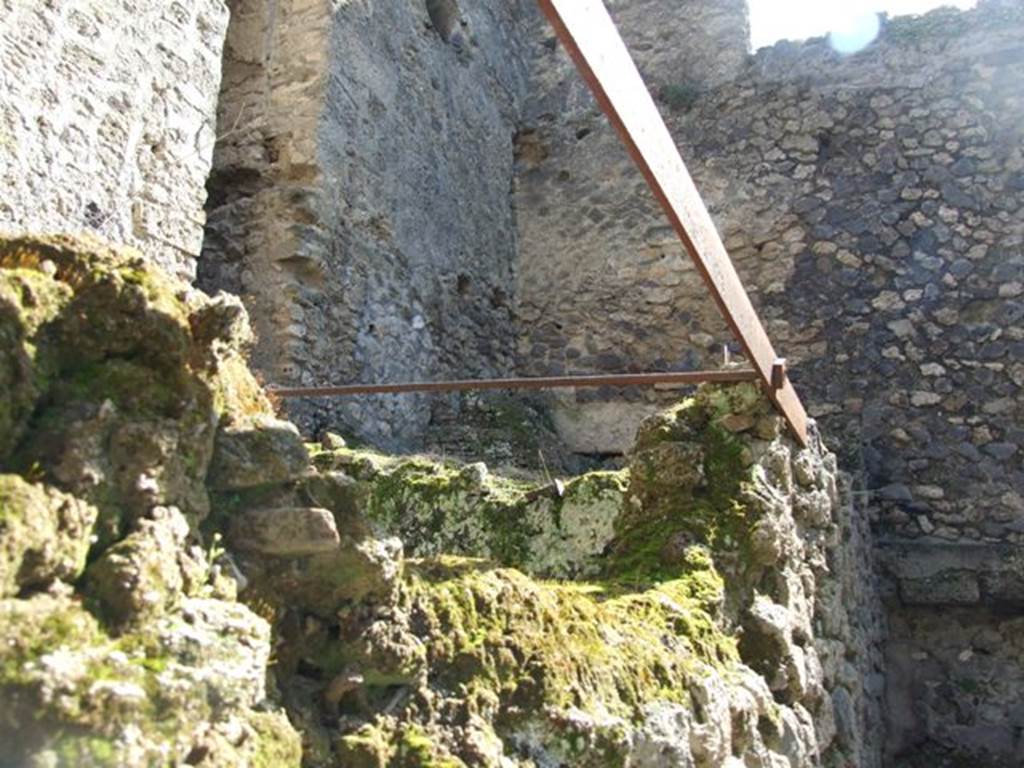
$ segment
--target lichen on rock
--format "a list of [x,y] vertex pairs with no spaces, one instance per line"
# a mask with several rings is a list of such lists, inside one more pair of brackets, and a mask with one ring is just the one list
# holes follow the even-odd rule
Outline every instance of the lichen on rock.
[[97,517],[97,510],[85,502],[52,488],[30,483],[16,475],[0,475],[0,596],[11,596],[23,589],[42,588],[57,580],[74,581],[82,572],[91,543],[92,529]]
[[[236,329],[239,306],[223,299],[214,301],[147,266],[140,256],[91,240],[52,237],[0,239],[0,266],[7,285],[17,280],[23,290],[3,292],[4,315],[15,315],[21,336],[20,372],[11,390],[16,413],[31,413],[31,432],[15,444],[0,447],[0,463],[22,472],[39,471],[60,488],[93,502],[100,510],[100,540],[111,542],[145,510],[156,504],[179,506],[197,522],[209,511],[204,481],[212,456],[216,429],[221,420],[241,420],[271,414],[271,407],[242,360],[246,338]],[[13,424],[13,434],[21,434],[26,425]]]
[[148,266],[138,255],[87,238],[0,238],[0,382],[6,393],[0,408],[0,641],[0,736],[5,759],[17,765],[140,765],[194,763],[231,765],[298,765],[299,739],[281,713],[266,703],[266,670],[271,653],[269,625],[231,597],[197,526],[210,509],[206,481],[218,429],[271,415],[270,404],[244,362],[247,325],[238,300],[208,298]]
[[[243,606],[212,600],[186,600],[181,612],[116,638],[110,637],[97,620],[74,599],[40,594],[27,599],[0,601],[0,687],[5,705],[0,730],[6,757],[16,764],[94,765],[113,766],[181,762],[196,748],[192,741],[196,728],[227,729],[233,720],[239,726],[261,714],[249,709],[264,698],[265,667],[269,650],[269,627]],[[238,756],[258,745],[250,744],[240,751],[241,740],[220,745],[221,758],[229,765],[245,764]],[[286,726],[278,733],[267,733],[268,741],[289,741]]]
[[[408,556],[391,591],[361,598],[349,595],[329,613],[278,606],[287,658],[278,668],[279,680],[323,764],[337,758],[347,765],[665,765],[811,765],[831,749],[832,734],[813,725],[827,700],[810,622],[814,609],[811,567],[820,567],[837,499],[832,466],[819,445],[797,451],[757,387],[710,388],[642,424],[627,470],[556,481],[500,478],[482,465],[463,465],[421,457],[390,457],[337,445],[312,447],[314,466],[346,491],[338,498],[338,529],[366,537],[399,536]],[[760,643],[764,615],[772,618],[772,642]],[[339,725],[324,729],[323,711]],[[817,514],[798,513],[814,503]]]
[[147,765],[472,766],[812,766],[856,756],[856,736],[836,728],[858,716],[833,704],[851,700],[849,676],[838,673],[844,618],[841,587],[817,590],[841,541],[835,519],[841,511],[833,461],[815,436],[809,449],[796,448],[756,386],[710,387],[642,424],[625,470],[572,477],[504,477],[487,466],[351,449],[335,438],[307,447],[292,424],[278,420],[243,359],[251,337],[240,304],[225,296],[212,299],[154,272],[134,256],[88,240],[0,240],[0,274],[10,288],[0,294],[0,331],[16,341],[0,372],[16,390],[2,415],[13,437],[0,446],[0,614],[0,739],[25,764]]
[[319,465],[349,472],[356,482],[353,493],[358,496],[364,513],[380,535],[394,535],[402,539],[410,556],[464,555],[488,558],[543,577],[564,578],[597,573],[597,558],[612,535],[615,520],[620,516],[627,480],[623,472],[593,472],[564,481],[547,479],[532,482],[493,475],[483,463],[460,465],[418,457],[383,457],[373,452],[346,449],[319,452],[315,459]]

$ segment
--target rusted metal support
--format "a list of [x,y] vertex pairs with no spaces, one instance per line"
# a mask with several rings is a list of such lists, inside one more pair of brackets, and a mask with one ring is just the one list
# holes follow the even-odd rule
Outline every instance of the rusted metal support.
[[771,385],[773,390],[777,390],[783,387],[787,379],[786,358],[778,358],[773,365],[771,377]]
[[707,382],[727,383],[758,380],[758,373],[751,369],[729,369],[725,370],[682,372],[546,377],[446,381],[440,382],[418,382],[387,384],[357,384],[322,387],[278,388],[269,390],[272,395],[283,398],[347,396],[351,395],[480,390],[576,388],[670,385],[684,386]]
[[761,380],[768,395],[785,418],[798,442],[807,445],[806,412],[786,375],[777,388],[772,377],[777,356],[671,136],[618,31],[601,0],[538,0],[539,5],[637,164],[708,287],[711,294]]

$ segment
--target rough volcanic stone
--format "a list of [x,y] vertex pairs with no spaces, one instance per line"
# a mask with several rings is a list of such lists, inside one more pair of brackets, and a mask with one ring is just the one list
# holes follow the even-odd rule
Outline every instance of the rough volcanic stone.
[[333,514],[328,510],[316,508],[255,509],[237,514],[231,521],[228,541],[232,546],[242,550],[277,556],[298,556],[329,552],[338,548],[340,541]]
[[208,480],[211,487],[222,490],[239,489],[284,482],[300,477],[308,472],[310,455],[297,429],[292,423],[268,417],[263,417],[251,423],[224,427],[218,432]]
[[91,541],[92,529],[99,513],[94,507],[79,499],[39,484],[30,484],[17,475],[0,475],[0,597],[11,595],[25,588],[41,588],[58,579],[71,583],[78,577],[84,568]]

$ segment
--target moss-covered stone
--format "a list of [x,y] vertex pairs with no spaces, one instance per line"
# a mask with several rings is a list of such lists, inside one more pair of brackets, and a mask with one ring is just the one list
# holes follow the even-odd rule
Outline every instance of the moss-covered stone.
[[[147,265],[138,254],[90,239],[63,237],[33,238],[0,238],[0,270],[5,288],[0,296],[0,333],[11,336],[17,360],[0,366],[0,378],[7,377],[18,394],[0,418],[11,424],[9,450],[0,445],[0,461],[23,473],[34,468],[57,486],[95,504],[101,512],[100,542],[103,546],[119,537],[124,526],[156,504],[177,505],[197,521],[206,514],[208,505],[204,483],[219,422],[238,423],[270,413],[271,407],[241,358],[249,339],[240,305],[224,299],[212,300]],[[27,408],[33,408],[31,430],[23,440]]]
[[32,484],[15,475],[0,475],[0,597],[13,595],[24,589],[41,588],[56,580],[73,582],[83,570],[91,543],[92,528],[97,518],[97,510],[81,500],[39,484]]
[[175,607],[182,597],[184,582],[178,562],[178,554],[184,544],[189,531],[187,523],[176,509],[157,508],[161,514],[157,519],[147,519],[140,521],[138,529],[106,550],[101,557],[91,564],[85,574],[85,590],[87,595],[96,602],[103,616],[114,625],[148,622]]
[[282,712],[253,712],[248,717],[248,724],[256,737],[252,740],[255,745],[251,759],[248,763],[253,768],[277,768],[281,766],[300,766],[302,761],[302,739]]
[[[722,583],[705,551],[695,548],[688,553],[679,578],[633,593],[600,583],[540,583],[512,570],[495,570],[470,561],[423,562],[411,566],[411,613],[427,630],[424,638],[433,674],[451,684],[475,680],[515,698],[525,710],[546,705],[604,711],[633,718],[644,701],[685,691],[685,679],[702,664],[721,666],[736,658],[734,644],[716,628],[713,617],[722,596]],[[522,669],[523,659],[534,659],[533,669]]]
[[339,763],[352,768],[465,768],[466,763],[452,755],[419,726],[412,724],[399,724],[391,718],[385,718],[383,722],[365,726],[356,732],[342,737],[336,746]]
[[[539,582],[515,570],[499,569],[480,561],[446,557],[410,562],[401,610],[390,615],[389,632],[373,626],[352,629],[350,643],[328,645],[314,655],[327,674],[357,670],[363,685],[348,690],[337,702],[342,711],[358,712],[394,697],[402,687],[428,686],[438,709],[430,716],[419,703],[412,708],[421,717],[396,721],[385,716],[341,739],[337,747],[347,765],[424,765],[499,764],[498,757],[524,733],[577,765],[622,765],[630,744],[626,732],[631,724],[643,721],[652,702],[677,702],[689,707],[691,682],[720,669],[727,675],[737,661],[735,642],[715,622],[724,587],[706,551],[696,546],[687,553],[676,578],[635,592],[610,584]],[[475,724],[472,742],[455,747],[434,717],[446,718],[445,700]],[[606,722],[575,733],[573,724],[582,713],[600,713]],[[421,762],[408,762],[411,742],[424,745]]]
[[671,577],[680,554],[693,544],[700,544],[731,563],[742,559],[757,512],[743,503],[743,488],[753,480],[753,469],[745,457],[742,443],[719,422],[730,414],[732,405],[738,408],[762,407],[744,389],[732,395],[706,391],[642,422],[630,460],[629,514],[619,519],[615,540],[609,550],[604,576],[633,583]]
[[47,388],[57,363],[46,349],[40,350],[38,335],[44,333],[70,300],[71,290],[66,286],[55,282],[42,273],[29,270],[0,270],[0,392],[4,393],[0,401],[0,467],[10,454],[23,434],[34,407]]
[[261,752],[267,765],[298,765],[297,737],[280,715],[258,715],[247,710],[264,697],[264,678],[269,646],[269,628],[241,605],[207,600],[187,600],[181,612],[112,639],[78,601],[39,594],[28,600],[0,600],[0,695],[5,705],[0,711],[0,740],[4,745],[4,757],[17,765],[39,764],[116,766],[179,763],[200,744],[203,723],[209,731],[231,731],[230,722],[236,719],[252,739],[247,744],[238,739],[220,744],[220,765],[258,765]]
[[[627,471],[593,473],[567,480],[502,478],[481,464],[460,465],[417,457],[388,457],[331,443],[308,454],[293,426],[273,420],[268,402],[242,359],[251,336],[238,300],[206,297],[149,269],[138,257],[88,240],[0,240],[0,336],[14,353],[0,352],[0,381],[16,390],[0,417],[11,438],[0,446],[0,465],[22,476],[0,476],[0,587],[15,598],[0,602],[0,736],[16,764],[133,765],[178,763],[224,765],[469,766],[552,765],[597,766],[724,765],[747,754],[765,763],[807,766],[816,749],[808,710],[826,701],[812,639],[814,573],[824,572],[836,486],[819,454],[797,460],[756,387],[709,388],[642,426]],[[326,538],[280,545],[274,510],[301,521],[314,516]],[[304,738],[266,701],[269,672]],[[212,597],[227,579],[254,608]],[[203,545],[203,537],[222,533],[234,553]]]
[[241,304],[227,296],[212,300],[147,265],[140,256],[87,238],[0,238],[0,431],[0,467],[15,474],[0,475],[0,596],[19,595],[0,601],[0,762],[18,765],[159,765],[201,761],[208,765],[299,765],[299,737],[280,713],[252,709],[265,700],[271,638],[268,625],[241,604],[209,598],[210,561],[221,554],[203,549],[196,525],[209,507],[205,483],[218,427],[251,424],[271,414],[270,404],[242,358],[251,337]]
[[611,539],[624,502],[628,479],[624,472],[594,472],[565,481],[533,482],[492,474],[484,464],[456,465],[422,457],[389,458],[369,451],[342,449],[330,452],[319,450],[313,460],[323,468],[342,468],[355,478],[354,503],[366,515],[379,535],[396,535],[406,543],[408,555],[420,557],[448,554],[483,557],[545,577],[573,577],[597,573],[599,555]]
[[[584,766],[684,764],[719,765],[738,749],[786,753],[802,765],[813,737],[795,712],[778,710],[768,686],[812,700],[793,637],[811,634],[808,627],[794,627],[795,615],[808,615],[791,564],[801,547],[792,518],[790,454],[769,406],[755,387],[710,388],[643,424],[627,472],[588,474],[566,483],[534,484],[495,477],[482,465],[459,466],[418,457],[395,458],[341,448],[315,453],[313,462],[325,472],[345,472],[354,479],[354,506],[366,511],[378,533],[398,533],[418,558],[407,562],[401,588],[393,604],[344,608],[335,627],[290,634],[286,644],[305,645],[301,662],[323,679],[328,710],[362,724],[336,740],[335,751],[351,765],[397,765],[408,733],[432,760],[456,760],[468,765],[567,764]],[[748,649],[744,659],[759,665],[760,677],[741,662],[740,626],[753,628],[750,618],[766,585],[793,604],[773,603],[781,639],[765,654]],[[450,552],[473,553],[489,560],[452,558]],[[552,582],[539,579],[547,574],[576,580]],[[732,733],[717,728],[732,717]]]

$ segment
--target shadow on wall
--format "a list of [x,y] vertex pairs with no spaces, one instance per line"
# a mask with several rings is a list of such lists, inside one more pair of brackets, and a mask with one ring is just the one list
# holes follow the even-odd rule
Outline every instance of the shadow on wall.
[[442,39],[446,42],[450,42],[459,23],[460,13],[457,0],[426,0],[426,8],[432,25]]

